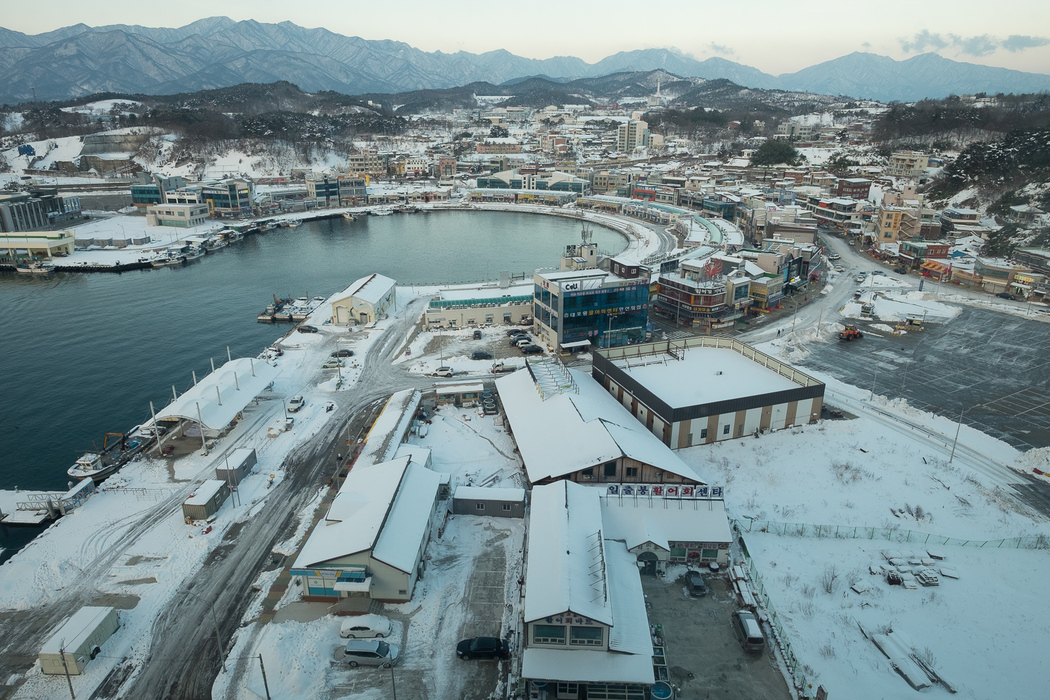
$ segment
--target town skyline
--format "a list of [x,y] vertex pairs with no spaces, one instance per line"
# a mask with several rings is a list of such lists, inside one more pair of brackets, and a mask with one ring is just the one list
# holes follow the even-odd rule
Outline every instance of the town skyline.
[[1050,7],[1025,0],[1003,0],[994,14],[980,13],[976,4],[935,1],[916,5],[895,0],[881,5],[879,13],[858,23],[856,13],[826,12],[827,4],[813,1],[794,5],[787,15],[782,5],[762,0],[751,6],[756,14],[776,21],[741,22],[741,15],[730,7],[705,3],[674,3],[662,6],[674,21],[646,20],[632,3],[616,2],[597,5],[566,6],[542,0],[525,10],[494,16],[491,7],[476,0],[465,0],[446,12],[431,3],[406,0],[398,6],[405,9],[393,16],[385,6],[357,6],[350,15],[343,5],[325,0],[292,9],[285,3],[232,1],[217,14],[213,4],[192,0],[175,7],[151,6],[147,15],[140,5],[120,0],[99,7],[58,0],[53,11],[42,15],[30,6],[13,7],[4,15],[3,28],[28,34],[40,34],[80,23],[95,27],[118,24],[176,28],[219,14],[237,21],[254,20],[263,23],[291,22],[306,27],[316,27],[347,36],[403,42],[424,51],[483,53],[502,49],[527,58],[543,59],[571,55],[592,63],[619,52],[658,48],[670,49],[699,60],[718,57],[750,66],[772,75],[789,73],[860,50],[902,60],[929,52],[957,61],[1044,74],[1050,73],[1050,38],[1037,31],[1050,25]]

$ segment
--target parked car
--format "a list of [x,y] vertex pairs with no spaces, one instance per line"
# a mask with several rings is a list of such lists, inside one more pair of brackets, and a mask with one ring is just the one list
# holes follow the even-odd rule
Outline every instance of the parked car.
[[528,333],[520,328],[512,328],[505,333],[508,337],[516,335],[524,335]]
[[894,268],[894,272],[898,274],[907,274],[908,272],[908,268],[901,266],[902,267],[898,267]]
[[322,369],[336,369],[344,366],[342,361],[337,359],[329,359],[322,364]]
[[870,274],[875,275],[885,275],[885,272],[882,270],[875,270],[870,273]]
[[520,348],[524,346],[533,344],[532,339],[528,336],[521,336],[514,340],[513,344]]
[[309,325],[301,325],[297,327],[297,331],[301,333],[317,333],[320,331],[315,326]]
[[834,253],[828,256],[830,260],[835,261],[835,260],[839,260],[841,256],[838,254],[834,254]]
[[493,355],[486,351],[474,351],[471,355],[471,359],[476,360],[483,360],[492,359]]
[[288,402],[287,410],[292,413],[297,412],[305,405],[304,396],[298,395],[291,398]]
[[446,366],[442,366],[430,373],[430,376],[447,378],[452,377],[454,373],[451,367]]
[[354,356],[354,351],[347,349],[342,349],[332,352],[330,356],[334,358],[345,357],[350,357]]
[[371,640],[350,640],[346,645],[343,655],[349,666],[354,667],[362,665],[389,667],[397,663],[400,651],[399,647],[378,639]]
[[860,274],[855,278],[855,282],[860,283],[862,283],[866,281],[866,275],[862,274]]
[[477,340],[482,338],[482,334],[481,330],[477,329],[476,328],[473,332],[473,339]]
[[999,292],[1001,293],[996,293],[995,297],[1006,299],[1013,299],[1013,296],[1011,294],[1004,292]]
[[761,653],[765,646],[765,640],[760,626],[754,614],[747,610],[737,610],[732,614],[731,619],[732,626],[744,650],[753,653]]
[[521,353],[524,355],[539,354],[543,352],[542,348],[534,344],[527,344],[520,347]]
[[698,597],[707,595],[708,589],[701,572],[690,570],[685,575],[685,582],[687,590],[691,596]]
[[371,614],[350,617],[342,623],[340,630],[340,637],[353,639],[362,638],[384,638],[390,635],[391,625],[389,619],[380,615]]
[[492,637],[477,637],[463,640],[457,644],[456,652],[459,659],[506,659],[510,657],[509,647],[506,641]]

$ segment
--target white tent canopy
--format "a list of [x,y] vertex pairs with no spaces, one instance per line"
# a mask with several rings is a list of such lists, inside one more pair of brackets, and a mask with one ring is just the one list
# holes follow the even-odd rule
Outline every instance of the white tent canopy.
[[175,418],[201,423],[208,430],[219,431],[229,424],[256,396],[274,381],[279,372],[276,368],[259,359],[239,358],[228,362],[204,378],[157,414],[157,420]]

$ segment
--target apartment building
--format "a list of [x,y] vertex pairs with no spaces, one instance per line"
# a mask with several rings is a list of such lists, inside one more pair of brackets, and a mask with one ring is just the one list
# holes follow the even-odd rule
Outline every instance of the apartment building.
[[918,179],[924,174],[929,164],[929,157],[925,154],[909,150],[896,152],[891,155],[885,172],[888,175],[894,177]]
[[618,126],[617,133],[616,150],[625,153],[629,153],[640,147],[644,148],[649,146],[650,133],[647,122],[632,120]]

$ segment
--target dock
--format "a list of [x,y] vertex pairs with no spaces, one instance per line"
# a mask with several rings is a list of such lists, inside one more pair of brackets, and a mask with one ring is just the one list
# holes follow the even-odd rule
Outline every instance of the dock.
[[0,523],[7,525],[38,526],[70,512],[86,500],[96,490],[91,478],[77,482],[68,492],[46,491],[0,490]]

